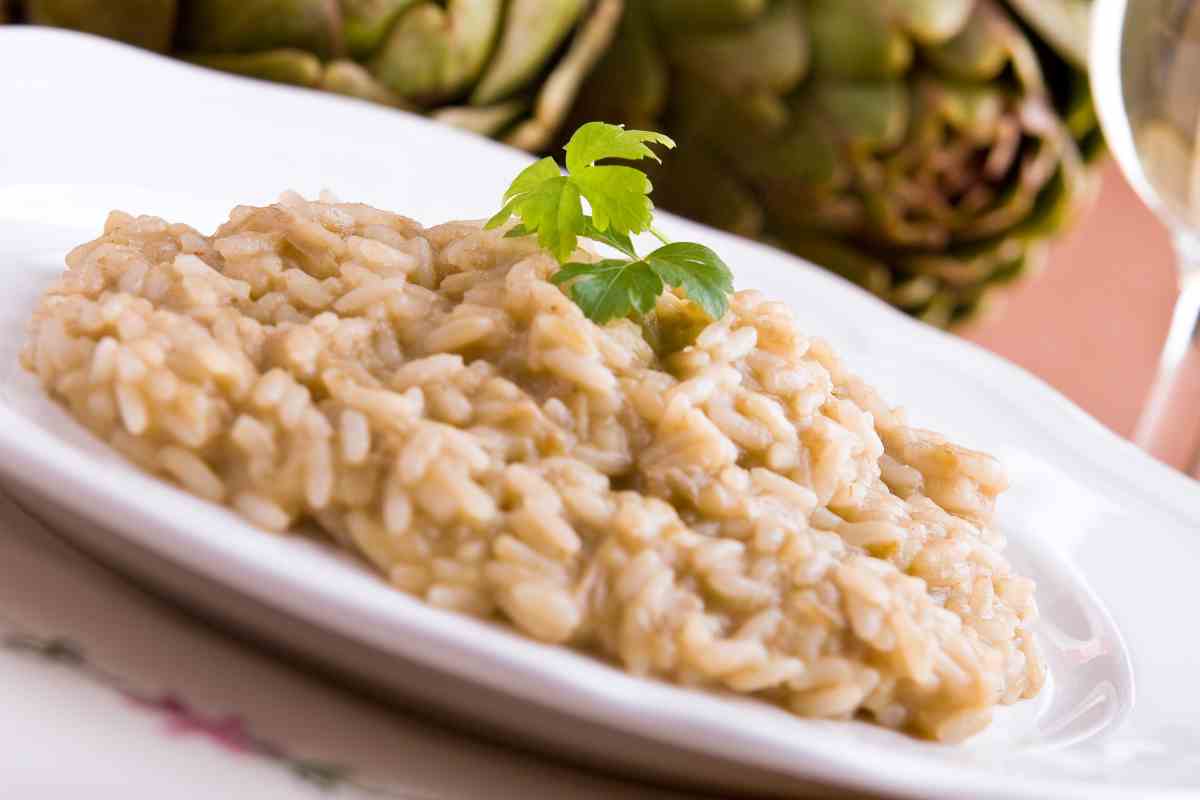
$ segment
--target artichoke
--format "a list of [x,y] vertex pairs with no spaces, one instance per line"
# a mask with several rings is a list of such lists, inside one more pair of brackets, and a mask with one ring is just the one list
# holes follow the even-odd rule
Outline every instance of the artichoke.
[[943,327],[969,319],[988,306],[1000,288],[1038,265],[1049,237],[1066,223],[1092,184],[1085,165],[1102,149],[1084,70],[1090,0],[440,0],[23,0],[26,20],[86,30],[242,74],[332,91],[422,113],[535,152],[547,150],[581,122],[597,119],[667,132],[681,147],[654,176],[656,201],[671,210],[738,233],[764,239],[830,268],[921,319]]
[[1083,73],[1087,4],[1076,0],[890,0],[628,0],[622,26],[610,50],[589,77],[571,114],[574,121],[597,118],[666,131],[680,147],[655,177],[655,198],[666,208],[737,233],[767,239],[849,278],[909,313],[942,327],[965,321],[984,309],[998,288],[1038,265],[1049,234],[1060,229],[1091,185],[1084,165],[1100,148],[1098,128]]

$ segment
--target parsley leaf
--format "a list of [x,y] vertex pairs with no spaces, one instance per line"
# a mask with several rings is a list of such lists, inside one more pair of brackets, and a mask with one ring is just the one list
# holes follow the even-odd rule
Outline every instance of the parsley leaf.
[[[604,231],[596,229],[591,217],[585,215],[580,236],[598,242],[608,245],[635,260],[638,256],[630,237],[626,234],[619,234],[611,229]],[[505,233],[504,238],[518,238],[530,235],[534,232],[530,230],[522,223],[517,223]]]
[[[645,131],[628,131],[618,126],[594,122],[579,127],[566,146],[567,176],[563,176],[557,163],[550,157],[543,158],[522,171],[503,195],[503,208],[486,223],[487,228],[498,227],[514,215],[521,219],[521,231],[538,234],[540,245],[551,252],[560,262],[567,260],[575,250],[578,237],[611,230],[623,237],[644,231],[650,226],[653,206],[648,196],[653,186],[644,173],[632,167],[616,165],[596,165],[596,161],[606,158],[633,160],[657,157],[645,142],[674,147],[674,142],[664,135]],[[581,197],[586,199],[593,212],[586,225]]]
[[505,205],[485,226],[492,228],[504,223],[513,213],[520,217],[525,231],[538,233],[540,245],[551,253],[562,263],[576,250],[578,233],[583,223],[584,215],[578,187],[568,178],[562,175],[553,159],[547,157],[523,170],[504,195]]
[[676,144],[670,137],[656,132],[636,130],[627,130],[620,126],[599,122],[589,122],[577,129],[566,146],[568,171],[574,174],[604,158],[616,158],[626,160],[638,160],[649,158],[660,161],[659,157],[644,143],[662,144],[672,150]]
[[593,263],[568,263],[549,279],[559,285],[570,281],[569,293],[572,299],[583,311],[587,317],[598,324],[603,324],[613,319],[627,317],[635,310],[640,314],[646,314],[653,310],[657,299],[664,289],[663,282],[646,262],[638,260],[608,259]]
[[631,130],[598,122],[591,122],[582,126],[574,133],[566,146],[566,160],[568,171],[591,207],[595,227],[602,232],[611,228],[622,234],[638,233],[648,229],[651,223],[653,205],[648,197],[653,185],[643,172],[630,166],[608,165],[597,166],[595,162],[608,158],[627,160],[660,159],[646,143],[650,142],[674,148],[675,142],[665,135],[649,131]]
[[731,270],[711,248],[691,242],[675,242],[662,246],[648,255],[645,260],[664,283],[673,287],[682,287],[690,300],[696,303],[714,320],[722,318],[728,308],[728,294],[733,291]]
[[653,205],[648,196],[652,188],[652,184],[645,174],[635,168],[626,166],[589,166],[571,178],[591,206],[593,220],[597,229],[603,231],[610,228],[622,234],[637,233],[648,229],[652,219]]
[[558,285],[570,282],[570,295],[590,319],[600,324],[615,318],[627,316],[634,310],[643,315],[652,312],[665,285],[683,288],[689,299],[694,302],[713,320],[721,318],[728,309],[728,293],[732,291],[732,276],[729,269],[715,252],[705,246],[681,241],[660,247],[644,259],[608,259],[594,263],[569,263],[549,279]]
[[[503,195],[504,207],[488,221],[485,227],[490,228],[497,227],[505,222],[515,213],[523,217],[518,210],[525,198],[547,181],[561,177],[561,171],[553,158],[546,157],[525,168],[517,177]],[[531,226],[531,230],[536,230],[536,226]]]
[[584,237],[610,246],[631,258],[638,258],[636,250],[628,234],[618,233],[610,227],[607,231],[601,231],[596,228],[590,217],[585,217],[584,231],[580,234]]
[[[729,308],[728,294],[733,291],[731,271],[715,252],[696,243],[670,243],[653,229],[652,183],[644,173],[633,166],[596,163],[608,159],[635,161],[648,158],[659,160],[651,145],[673,148],[675,143],[663,134],[594,122],[579,127],[565,147],[567,172],[565,176],[553,158],[546,157],[524,169],[505,192],[502,209],[487,222],[486,228],[496,228],[515,216],[520,220],[504,235],[509,238],[537,234],[540,246],[549,251],[563,267],[549,279],[562,287],[590,320],[602,325],[616,318],[636,317],[646,332],[656,332],[655,311],[658,299],[667,285],[682,290],[691,302],[711,318],[720,319]],[[612,247],[626,258],[610,258],[593,263],[567,262],[577,247],[578,238],[586,238]],[[643,259],[639,257],[631,236],[649,229],[665,243]],[[584,199],[591,213],[584,212]]]

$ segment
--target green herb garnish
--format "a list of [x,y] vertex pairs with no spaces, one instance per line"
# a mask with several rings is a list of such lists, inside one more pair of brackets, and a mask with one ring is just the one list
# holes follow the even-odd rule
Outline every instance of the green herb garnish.
[[[714,321],[725,315],[732,286],[732,272],[714,251],[702,245],[688,242],[671,243],[653,228],[652,184],[646,174],[632,166],[596,163],[607,158],[635,161],[647,158],[660,160],[649,145],[675,146],[671,138],[656,132],[633,130],[593,121],[578,128],[566,146],[566,176],[552,157],[543,158],[520,173],[503,196],[504,207],[485,226],[494,229],[516,215],[521,222],[506,233],[507,237],[537,235],[539,244],[555,256],[562,267],[551,279],[555,284],[568,284],[568,294],[590,319],[599,324],[632,315],[649,331],[655,327],[647,321],[666,286],[679,288]],[[590,263],[569,261],[581,237],[612,247],[623,256]],[[640,258],[630,237],[648,230],[664,244],[646,256]],[[584,199],[592,213],[585,212]]]

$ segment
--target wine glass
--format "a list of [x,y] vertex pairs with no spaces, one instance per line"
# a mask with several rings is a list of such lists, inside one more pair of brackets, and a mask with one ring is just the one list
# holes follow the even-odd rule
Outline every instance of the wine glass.
[[1095,0],[1090,47],[1090,74],[1099,116],[1109,146],[1133,187],[1168,226],[1176,248],[1180,291],[1155,380],[1133,437],[1137,444],[1168,463],[1181,464],[1191,475],[1200,470],[1200,448],[1196,437],[1200,430],[1200,0]]

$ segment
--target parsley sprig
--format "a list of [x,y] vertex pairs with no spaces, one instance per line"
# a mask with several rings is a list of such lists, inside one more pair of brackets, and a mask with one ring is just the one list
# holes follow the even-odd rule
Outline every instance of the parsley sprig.
[[[569,297],[597,324],[632,315],[649,331],[655,327],[647,322],[666,286],[680,289],[713,320],[721,318],[728,309],[728,295],[732,290],[732,273],[712,249],[692,242],[670,242],[653,227],[652,184],[644,172],[628,165],[597,163],[606,159],[636,161],[648,158],[660,161],[650,144],[674,148],[675,143],[663,134],[592,121],[577,129],[565,147],[567,175],[552,157],[543,158],[520,172],[503,196],[503,207],[485,226],[494,229],[515,216],[521,221],[507,232],[506,237],[537,235],[539,244],[553,255],[563,267],[550,278],[554,283],[567,286]],[[623,256],[592,262],[570,262],[581,237],[609,246]],[[649,231],[663,244],[645,257],[639,257],[631,236]]]

